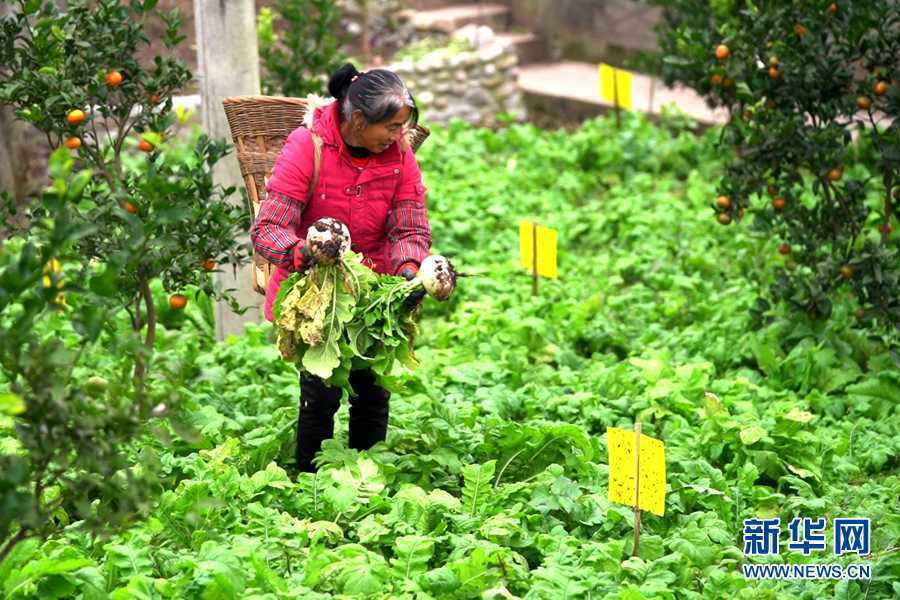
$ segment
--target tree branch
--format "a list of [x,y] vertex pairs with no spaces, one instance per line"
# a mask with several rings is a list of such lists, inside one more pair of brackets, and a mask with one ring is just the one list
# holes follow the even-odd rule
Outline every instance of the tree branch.
[[0,550],[0,562],[1,564],[6,557],[17,544],[26,539],[29,535],[24,528],[20,528],[16,535],[9,539],[7,541]]

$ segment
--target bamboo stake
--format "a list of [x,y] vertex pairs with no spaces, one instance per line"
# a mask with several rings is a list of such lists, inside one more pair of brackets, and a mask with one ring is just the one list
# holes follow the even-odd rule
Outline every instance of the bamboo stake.
[[614,105],[615,113],[616,117],[617,129],[621,129],[621,120],[619,103],[618,84],[618,70],[614,68],[612,70],[613,79],[614,97]]
[[537,223],[532,223],[533,240],[532,241],[533,255],[532,268],[533,266],[532,279],[532,295],[538,295],[538,255],[537,232]]
[[633,556],[637,557],[639,553],[641,513],[639,506],[640,478],[640,463],[639,459],[640,453],[640,440],[642,428],[640,422],[636,422],[635,427],[635,495],[634,518],[634,543]]

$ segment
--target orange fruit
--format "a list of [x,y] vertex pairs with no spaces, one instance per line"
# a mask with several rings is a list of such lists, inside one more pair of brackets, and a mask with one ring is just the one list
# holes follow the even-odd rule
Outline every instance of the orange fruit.
[[787,255],[791,253],[791,246],[787,243],[781,243],[778,247],[778,252],[783,255]]
[[874,88],[874,92],[876,96],[883,96],[887,93],[889,89],[889,85],[884,81],[880,81],[875,84]]
[[731,207],[731,201],[729,197],[725,195],[720,195],[717,200],[717,206],[725,211]]
[[150,97],[150,103],[153,104],[157,104],[159,100],[159,96],[155,94],[152,94]]
[[65,143],[66,147],[73,150],[80,148],[82,145],[82,140],[78,137],[72,137],[67,139]]
[[145,152],[151,152],[154,150],[154,146],[149,142],[143,139],[139,140],[138,148]]
[[169,304],[172,309],[176,310],[180,310],[184,308],[188,302],[188,298],[182,294],[172,294],[169,298]]
[[722,75],[718,74],[713,74],[710,78],[712,84],[717,86],[722,84],[723,79]]
[[879,230],[883,235],[887,235],[893,232],[893,226],[889,223],[883,223],[879,225]]
[[123,202],[123,208],[128,212],[132,214],[137,214],[138,212],[138,208],[132,203],[128,201]]
[[723,225],[728,225],[730,224],[732,219],[730,215],[726,213],[720,213],[717,217],[718,222]]
[[206,272],[210,272],[214,270],[216,265],[214,261],[211,259],[206,259],[201,263],[202,267]]
[[852,267],[848,265],[846,265],[840,268],[840,275],[845,279],[850,279],[853,277],[854,271]]
[[842,177],[842,168],[832,168],[828,173],[828,179],[833,182],[841,181]]
[[864,110],[869,110],[872,105],[871,99],[866,96],[860,96],[856,99],[856,103],[859,109]]
[[732,85],[734,84],[733,80],[729,79],[730,78],[725,78],[723,81],[723,86],[728,89],[729,89],[734,86]]
[[722,61],[727,59],[730,55],[730,50],[727,45],[721,44],[716,47],[715,51],[715,55],[718,60]]
[[118,70],[112,70],[107,73],[105,78],[107,86],[115,88],[121,84],[123,80],[123,76]]
[[73,109],[68,112],[66,117],[67,121],[70,125],[76,126],[82,123],[85,119],[85,114],[82,110],[78,109]]
[[768,69],[768,74],[770,78],[775,79],[779,79],[781,75],[781,73],[778,67],[773,66]]
[[807,31],[807,29],[801,24],[796,24],[793,29],[794,34],[798,37],[802,37],[806,35]]
[[774,209],[780,211],[784,209],[786,205],[786,200],[782,197],[777,197],[772,200],[772,205]]
[[837,3],[832,3],[829,7],[829,11],[834,14],[838,12],[839,8]]

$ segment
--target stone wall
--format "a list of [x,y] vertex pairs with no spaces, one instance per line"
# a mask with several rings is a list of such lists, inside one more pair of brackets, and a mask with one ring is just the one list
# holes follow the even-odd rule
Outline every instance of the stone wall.
[[497,124],[497,114],[508,113],[520,120],[525,119],[525,109],[517,84],[518,71],[516,51],[512,46],[501,41],[492,39],[476,49],[443,56],[437,52],[417,60],[394,63],[388,67],[402,78],[416,98],[421,110],[423,122],[445,125],[455,118],[479,126],[492,127]]

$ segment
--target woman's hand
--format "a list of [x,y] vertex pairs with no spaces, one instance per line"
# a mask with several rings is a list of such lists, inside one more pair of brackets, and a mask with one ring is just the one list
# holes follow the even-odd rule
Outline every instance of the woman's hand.
[[[425,288],[420,289],[416,290],[409,295],[404,303],[404,308],[407,312],[411,312],[417,308],[426,294]],[[400,269],[399,275],[409,281],[415,278],[418,270],[418,267],[413,263],[408,263]]]
[[292,254],[293,260],[292,267],[295,272],[303,273],[311,267],[316,262],[314,257],[307,246],[306,240],[300,239],[294,247]]

